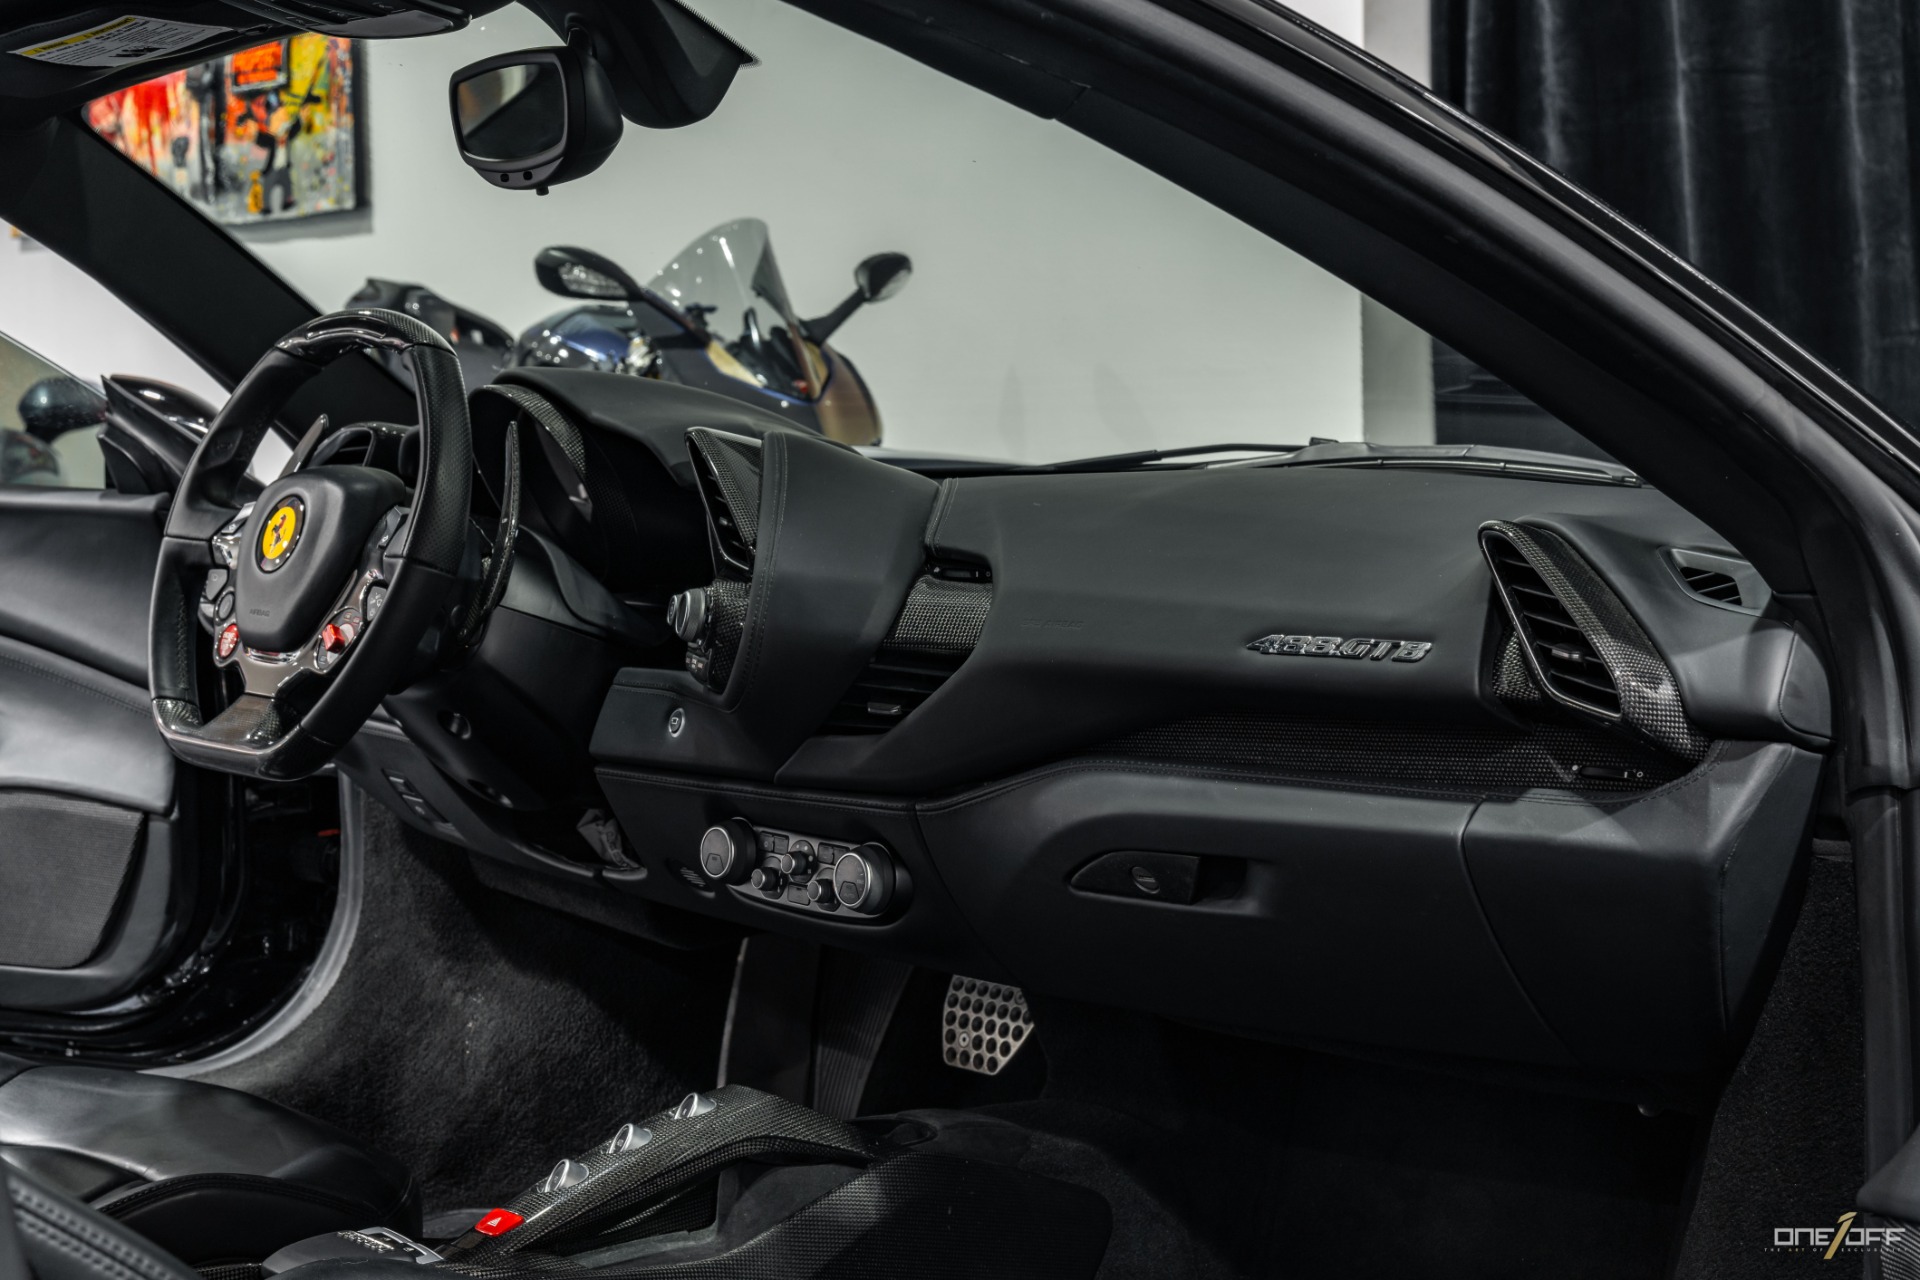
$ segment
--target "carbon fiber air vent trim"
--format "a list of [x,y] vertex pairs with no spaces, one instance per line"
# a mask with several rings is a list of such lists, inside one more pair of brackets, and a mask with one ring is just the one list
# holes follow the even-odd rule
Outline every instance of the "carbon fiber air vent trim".
[[923,574],[915,583],[883,646],[883,648],[934,653],[970,653],[980,638],[994,597],[991,583],[954,582]]
[[[1479,535],[1503,608],[1522,642],[1517,646],[1531,673],[1550,698],[1582,714],[1623,725],[1654,746],[1690,762],[1704,758],[1710,743],[1690,722],[1671,672],[1648,635],[1617,595],[1575,549],[1551,531],[1500,521],[1483,523]],[[1606,671],[1618,695],[1618,712],[1568,693],[1543,666],[1530,639],[1532,620],[1515,598],[1496,553],[1502,544],[1520,557],[1550,591]]]
[[741,573],[751,573],[758,538],[762,447],[758,440],[700,427],[688,429],[687,438],[693,455],[700,493],[707,510],[717,558]]
[[724,689],[740,649],[749,603],[750,583],[726,578],[717,578],[707,589],[710,624],[710,686],[716,689]]
[[876,734],[891,729],[942,687],[977,646],[993,602],[993,587],[989,581],[952,581],[926,573],[917,580],[881,648],[834,708],[820,732],[831,734]]

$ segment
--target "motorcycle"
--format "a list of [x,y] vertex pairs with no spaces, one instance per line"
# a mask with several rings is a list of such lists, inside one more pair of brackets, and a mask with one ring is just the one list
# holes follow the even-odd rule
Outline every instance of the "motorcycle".
[[535,255],[535,272],[543,288],[581,303],[537,322],[508,345],[502,328],[416,285],[370,280],[348,303],[393,307],[417,316],[447,337],[461,357],[469,385],[480,385],[506,367],[584,368],[683,383],[752,403],[839,443],[878,445],[882,432],[879,410],[856,366],[828,341],[861,307],[896,296],[911,276],[912,261],[901,253],[877,253],[856,266],[854,290],[829,312],[801,321],[791,303],[763,220],[741,219],[717,226],[690,244],[645,286],[609,258],[581,247],[553,246]]

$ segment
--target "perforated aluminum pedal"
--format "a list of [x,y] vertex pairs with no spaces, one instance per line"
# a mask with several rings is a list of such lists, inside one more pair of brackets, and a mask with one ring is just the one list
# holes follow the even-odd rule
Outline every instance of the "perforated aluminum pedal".
[[1023,1046],[1035,1026],[1023,992],[1017,987],[986,982],[956,975],[950,980],[941,1027],[943,1060],[952,1067],[987,1075],[997,1075]]

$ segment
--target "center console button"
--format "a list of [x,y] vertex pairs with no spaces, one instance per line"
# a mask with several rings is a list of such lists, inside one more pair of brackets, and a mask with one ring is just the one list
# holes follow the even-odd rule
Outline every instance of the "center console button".
[[699,865],[702,872],[711,882],[727,884],[741,884],[747,882],[754,872],[758,838],[754,828],[742,819],[731,819],[708,829],[702,837],[699,852]]
[[667,623],[681,640],[690,645],[696,643],[705,629],[709,612],[708,594],[705,588],[694,588],[671,597],[667,610]]
[[605,1154],[620,1154],[643,1147],[651,1141],[654,1136],[649,1128],[638,1127],[630,1122],[622,1125],[603,1148]]
[[683,1120],[705,1115],[715,1110],[717,1104],[711,1096],[696,1092],[689,1094],[669,1112],[669,1118],[676,1120]]
[[567,1189],[578,1185],[587,1179],[588,1173],[586,1166],[569,1159],[562,1159],[543,1182],[538,1186],[540,1191],[550,1193]]
[[883,846],[869,842],[841,856],[834,865],[832,875],[835,894],[843,906],[867,914],[877,914],[883,910],[891,898],[894,886],[894,874],[891,856]]
[[492,1209],[473,1224],[472,1230],[486,1236],[497,1237],[510,1231],[522,1224],[524,1219],[521,1214],[505,1208]]
[[776,853],[767,861],[791,880],[805,881],[813,876],[816,866],[814,847],[810,841],[795,838],[784,853]]

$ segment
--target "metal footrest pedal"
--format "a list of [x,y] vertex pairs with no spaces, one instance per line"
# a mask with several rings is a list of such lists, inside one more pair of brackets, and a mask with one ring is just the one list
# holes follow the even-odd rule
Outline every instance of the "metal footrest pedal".
[[951,978],[944,1004],[941,1030],[943,1059],[949,1066],[990,1076],[998,1074],[1023,1047],[1035,1026],[1023,992],[1017,987],[958,976]]

